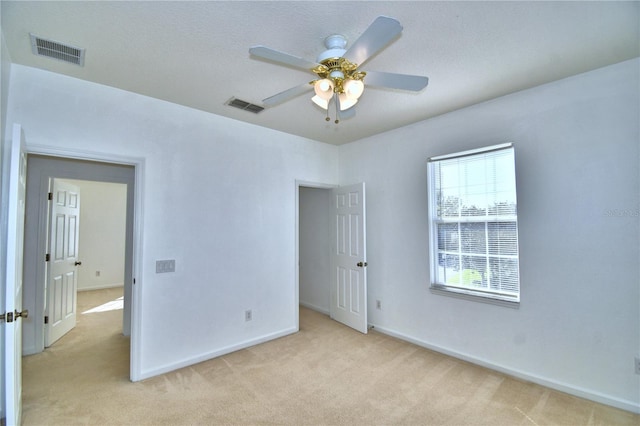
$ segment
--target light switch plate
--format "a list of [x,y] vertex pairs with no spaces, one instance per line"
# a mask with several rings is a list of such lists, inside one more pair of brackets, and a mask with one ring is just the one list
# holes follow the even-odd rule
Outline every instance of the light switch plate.
[[171,259],[173,260],[157,260],[156,263],[156,273],[162,273],[175,272],[175,260]]

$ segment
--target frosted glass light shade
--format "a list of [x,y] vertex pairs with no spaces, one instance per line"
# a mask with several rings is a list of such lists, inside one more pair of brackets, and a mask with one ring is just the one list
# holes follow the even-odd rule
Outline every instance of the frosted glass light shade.
[[320,97],[320,96],[317,95],[312,97],[312,101],[317,105],[322,108],[326,110],[328,109],[328,105],[329,101]]
[[360,80],[352,80],[350,79],[345,81],[343,85],[344,91],[348,99],[353,99],[357,100],[362,95],[364,88],[364,83]]
[[327,101],[330,100],[333,95],[334,91],[334,85],[332,81],[328,79],[323,79],[317,81],[314,86],[314,89],[317,96]]
[[346,93],[344,93],[339,95],[339,99],[340,109],[342,111],[346,110],[354,106],[358,101],[358,99],[352,99],[347,96]]

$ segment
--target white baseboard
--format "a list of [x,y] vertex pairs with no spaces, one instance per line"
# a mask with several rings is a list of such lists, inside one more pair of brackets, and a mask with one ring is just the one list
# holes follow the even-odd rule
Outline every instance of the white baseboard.
[[77,291],[87,291],[96,290],[107,289],[111,288],[124,287],[124,283],[112,283],[114,284],[109,284],[94,286],[78,288]]
[[614,397],[594,391],[578,387],[543,377],[499,365],[483,359],[428,343],[388,328],[383,327],[373,324],[369,324],[378,332],[412,343],[418,346],[487,368],[527,381],[582,398],[628,411],[640,414],[640,403]]
[[240,350],[269,341],[295,333],[299,331],[294,327],[277,332],[269,334],[258,338],[249,340],[213,351],[175,363],[169,364],[161,367],[148,370],[141,372],[140,376],[132,381],[138,381],[143,380],[162,374],[215,358]]
[[322,308],[318,306],[304,302],[300,301],[299,304],[304,307],[323,314],[329,316],[330,314],[328,309]]

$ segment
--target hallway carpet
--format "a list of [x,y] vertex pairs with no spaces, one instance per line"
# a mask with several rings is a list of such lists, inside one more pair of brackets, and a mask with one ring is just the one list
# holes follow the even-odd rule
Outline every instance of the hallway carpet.
[[41,354],[24,357],[23,362],[23,425],[503,425],[639,425],[640,416],[515,379],[375,332],[363,335],[308,309],[301,308],[299,333],[137,383],[129,382],[129,340],[121,335],[122,310],[108,310],[116,306],[123,289],[110,289],[78,293],[78,326]]

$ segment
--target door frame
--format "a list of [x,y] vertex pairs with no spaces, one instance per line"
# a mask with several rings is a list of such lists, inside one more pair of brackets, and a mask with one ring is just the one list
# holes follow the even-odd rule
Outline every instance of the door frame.
[[[132,220],[131,227],[132,243],[131,252],[127,254],[131,264],[130,276],[125,277],[125,291],[129,291],[131,308],[130,329],[131,333],[130,344],[130,381],[141,381],[141,338],[142,298],[141,284],[143,280],[142,273],[142,247],[143,183],[145,160],[141,158],[125,157],[107,154],[70,150],[66,150],[30,145],[26,149],[28,165],[30,156],[35,155],[49,157],[53,160],[72,160],[99,162],[106,165],[134,167],[134,186],[132,207],[133,211],[131,215]],[[98,180],[84,175],[58,174],[54,176],[46,176],[47,182],[49,177],[65,179]],[[45,267],[44,262],[36,262],[36,277],[43,277]],[[29,230],[38,234],[38,246],[42,241],[42,235],[46,235],[46,227],[43,231],[41,222],[37,230]],[[131,281],[130,290],[127,289],[127,278]],[[44,306],[43,302],[38,302],[38,306]],[[38,320],[35,316],[36,312],[34,312],[34,320]]]
[[[295,328],[296,332],[299,331],[299,318],[300,290],[300,238],[299,232],[300,220],[299,213],[300,215],[300,189],[301,187],[330,190],[339,187],[339,185],[327,183],[296,180],[295,183],[295,274],[294,299],[295,305],[294,309],[295,321]],[[331,247],[327,247],[328,251]],[[330,286],[329,282],[326,286]]]

